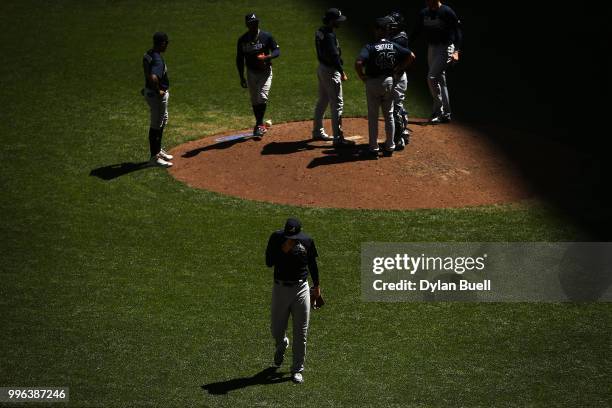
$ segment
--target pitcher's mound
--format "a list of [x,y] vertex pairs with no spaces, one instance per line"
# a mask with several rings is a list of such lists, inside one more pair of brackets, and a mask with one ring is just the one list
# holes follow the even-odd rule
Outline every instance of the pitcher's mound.
[[[396,152],[392,156],[371,160],[361,153],[367,148],[367,120],[361,118],[345,119],[343,123],[345,135],[358,143],[354,148],[334,149],[331,142],[311,141],[312,122],[297,122],[274,125],[260,141],[251,138],[219,141],[222,137],[250,133],[250,130],[235,131],[209,137],[179,146],[172,151],[175,157],[170,173],[176,178],[190,186],[248,199],[300,206],[371,209],[406,209],[460,207],[515,202],[532,196],[521,176],[488,139],[487,135],[467,126],[455,123],[435,126],[423,126],[419,123],[409,125],[413,132],[410,143],[404,151]],[[379,135],[384,135],[384,122],[379,123]]]

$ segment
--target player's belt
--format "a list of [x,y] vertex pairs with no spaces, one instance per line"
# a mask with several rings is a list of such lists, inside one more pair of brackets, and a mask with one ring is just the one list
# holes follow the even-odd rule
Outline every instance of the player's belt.
[[296,281],[287,281],[279,280],[275,279],[274,282],[277,284],[284,286],[290,287],[300,285],[307,281],[304,279]]

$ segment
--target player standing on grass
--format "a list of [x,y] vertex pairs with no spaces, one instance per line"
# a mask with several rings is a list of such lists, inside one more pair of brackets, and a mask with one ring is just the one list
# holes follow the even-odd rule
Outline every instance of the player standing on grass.
[[[280,53],[279,47],[272,35],[259,29],[259,20],[255,13],[245,15],[245,21],[248,31],[238,39],[237,47],[236,64],[240,79],[241,87],[249,89],[251,102],[256,122],[253,132],[254,137],[262,137],[265,133],[264,118],[267,106],[268,96],[271,87],[273,75],[271,59],[279,57]],[[244,77],[244,71],[245,61],[247,69],[247,78]]]
[[171,167],[173,156],[164,151],[161,144],[163,132],[168,120],[169,79],[167,72],[167,67],[161,54],[165,52],[169,42],[167,34],[162,32],[156,32],[153,36],[153,48],[147,51],[143,57],[143,64],[145,83],[145,88],[141,91],[150,108],[150,119],[149,140],[151,159],[151,163],[164,167]]
[[271,318],[271,330],[275,343],[274,365],[278,367],[283,363],[285,352],[289,345],[289,340],[286,336],[286,332],[289,316],[292,315],[293,331],[293,349],[292,380],[296,383],[304,383],[303,375],[311,302],[311,297],[307,277],[310,272],[313,285],[313,298],[320,298],[319,279],[319,273],[316,259],[318,255],[313,239],[301,231],[301,222],[294,218],[289,218],[286,222],[284,230],[276,231],[270,236],[266,250],[266,265],[274,268],[274,283],[272,291]]

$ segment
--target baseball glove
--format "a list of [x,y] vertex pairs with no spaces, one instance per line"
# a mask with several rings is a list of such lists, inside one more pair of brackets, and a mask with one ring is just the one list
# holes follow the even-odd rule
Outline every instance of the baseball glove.
[[314,287],[310,287],[310,303],[312,308],[314,309],[318,309],[324,306],[325,302],[322,296],[323,295],[316,296],[314,291]]

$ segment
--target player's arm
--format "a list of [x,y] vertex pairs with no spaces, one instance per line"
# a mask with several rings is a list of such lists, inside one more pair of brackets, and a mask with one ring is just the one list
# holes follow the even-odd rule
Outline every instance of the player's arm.
[[359,59],[357,59],[355,63],[355,69],[359,78],[363,81],[365,82],[367,80],[367,76],[365,75],[364,68],[364,61]]
[[369,57],[369,51],[367,47],[364,47],[361,51],[355,63],[355,69],[359,78],[364,82],[368,79],[364,71],[365,65]]
[[312,281],[315,292],[316,297],[320,296],[320,285],[318,265],[316,259],[318,255],[314,242],[315,241],[311,241],[311,245],[308,251],[308,266]]
[[244,55],[241,45],[240,40],[239,40],[237,45],[236,60],[236,65],[238,72],[240,80],[241,86],[246,89],[247,85],[246,80],[244,76],[244,64],[245,66]]
[[276,49],[272,50],[272,51],[269,55],[269,59],[274,59],[279,57],[280,55],[280,49],[278,46]]
[[267,46],[271,53],[267,54],[261,55],[261,57],[258,56],[259,59],[264,60],[268,60],[278,58],[280,55],[280,48],[272,36],[270,36],[268,42]]
[[326,43],[324,48],[331,50],[331,54],[333,59],[333,66],[341,75],[341,79],[344,81],[348,80],[348,77],[344,71],[342,62],[339,51],[334,40],[330,35],[326,35],[324,40]]
[[458,61],[460,53],[462,48],[463,42],[463,35],[462,31],[461,22],[455,12],[449,9],[449,22],[450,26],[454,33],[454,41],[455,49],[453,55],[453,60]]
[[399,53],[402,57],[402,59],[400,65],[401,68],[405,68],[413,64],[416,58],[415,55],[409,48],[400,46],[396,44],[396,47]]
[[409,40],[407,34],[404,33],[399,39],[399,40],[397,43],[401,46],[405,48],[409,48]]
[[276,263],[276,256],[277,242],[275,234],[272,234],[269,239],[266,250],[265,257],[266,264],[269,268],[270,267],[274,266]]
[[159,83],[160,85],[159,79],[157,75],[150,73],[148,79],[150,84],[154,86],[154,90],[161,91]]
[[161,88],[160,79],[163,75],[163,64],[161,60],[154,58],[151,63],[149,77],[149,83],[153,85],[155,90],[162,96],[165,94],[165,90]]

